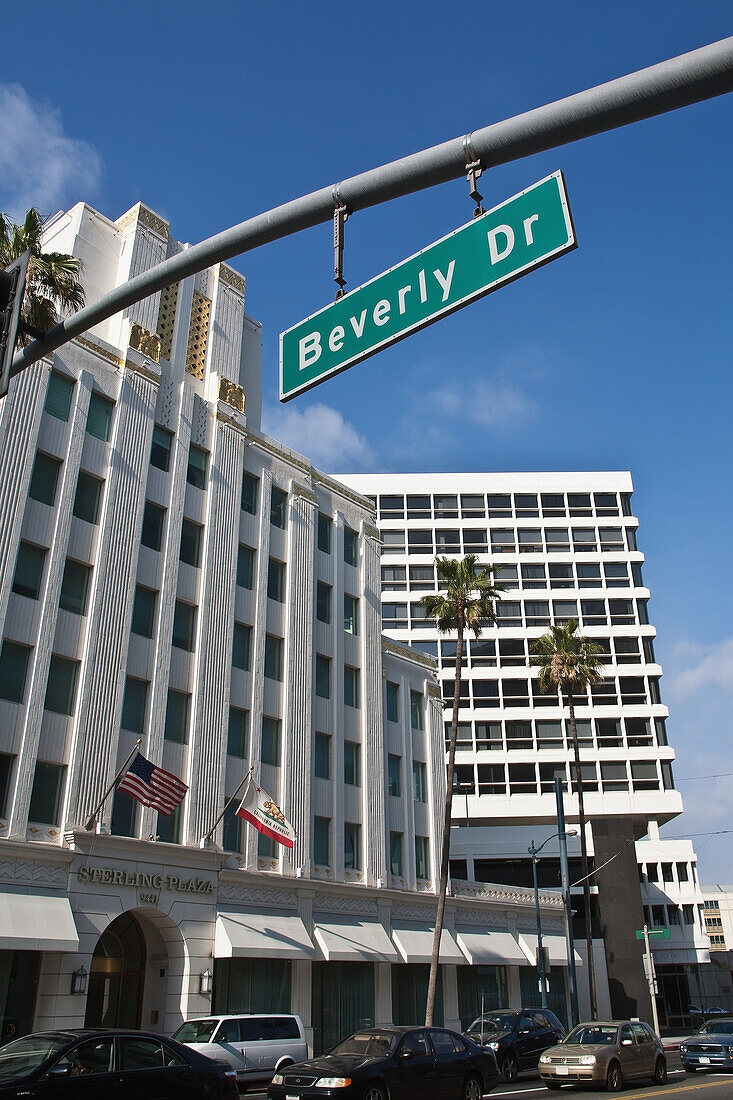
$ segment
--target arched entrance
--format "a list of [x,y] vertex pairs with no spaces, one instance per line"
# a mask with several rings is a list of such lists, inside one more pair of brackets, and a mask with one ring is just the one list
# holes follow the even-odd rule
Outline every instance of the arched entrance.
[[139,1028],[141,1024],[142,1001],[146,961],[145,940],[137,920],[129,913],[123,913],[112,922],[100,937],[91,962],[85,1021],[86,1027],[110,1027]]

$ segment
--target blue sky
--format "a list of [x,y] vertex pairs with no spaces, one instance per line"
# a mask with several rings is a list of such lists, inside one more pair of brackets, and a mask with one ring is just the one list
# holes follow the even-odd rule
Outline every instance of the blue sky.
[[[731,521],[731,203],[733,97],[727,96],[490,171],[480,180],[486,206],[494,205],[561,167],[565,175],[580,248],[281,408],[277,402],[277,333],[326,304],[333,296],[331,226],[320,227],[233,261],[248,278],[247,310],[264,324],[265,427],[329,470],[454,470],[631,469],[652,604],[678,778],[688,812],[665,830],[668,835],[696,833],[703,879],[730,882],[729,837],[708,834],[733,827],[731,708],[733,701],[733,633],[729,576]],[[0,94],[0,209],[18,215],[32,202],[48,213],[84,199],[114,219],[140,199],[167,218],[177,239],[194,242],[276,204],[392,159],[733,34],[730,2],[675,0],[487,3],[377,0],[357,6],[275,0],[101,4],[36,0],[4,22]],[[345,272],[351,289],[470,219],[468,186],[460,180],[352,217],[347,224]]]

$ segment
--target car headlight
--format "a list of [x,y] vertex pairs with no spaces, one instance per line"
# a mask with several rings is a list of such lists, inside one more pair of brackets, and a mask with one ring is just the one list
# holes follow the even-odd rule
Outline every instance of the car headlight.
[[281,1085],[283,1082],[283,1074],[277,1073],[271,1078],[271,1083],[275,1085]]
[[546,1064],[551,1062],[551,1058],[546,1054],[542,1054],[540,1057],[539,1062],[542,1064]]
[[687,1052],[687,1046],[683,1043],[681,1043],[679,1049],[681,1051],[679,1052],[683,1054]]
[[580,1057],[578,1064],[587,1066],[594,1065],[596,1061],[596,1057],[593,1055],[585,1055]]
[[351,1079],[346,1077],[321,1077],[315,1081],[315,1087],[326,1088],[343,1088],[348,1087],[351,1083]]
[[729,1045],[728,1045],[723,1049],[725,1049],[728,1055],[733,1055],[733,1046]]
[[488,1048],[495,1052],[499,1051],[500,1043],[496,1041],[492,1041],[486,1044]]

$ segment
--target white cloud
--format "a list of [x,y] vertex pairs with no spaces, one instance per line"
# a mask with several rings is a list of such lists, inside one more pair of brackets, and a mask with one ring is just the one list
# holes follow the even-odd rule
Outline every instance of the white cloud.
[[703,688],[713,686],[733,695],[733,638],[722,641],[714,646],[699,648],[686,647],[676,654],[680,666],[671,678],[670,686],[673,694],[680,699],[687,699]]
[[283,442],[308,458],[315,466],[327,471],[346,470],[353,472],[376,467],[376,458],[365,438],[336,410],[323,404],[316,404],[302,409],[294,406],[266,406],[263,410],[263,426],[266,433]]
[[484,427],[499,429],[511,428],[534,416],[535,404],[531,398],[519,388],[509,383],[490,383],[480,380],[462,383],[454,381],[449,385],[425,393],[419,401],[424,410],[430,409],[438,420],[447,416]]
[[101,158],[93,146],[86,141],[70,138],[65,134],[60,112],[50,104],[33,101],[21,86],[16,84],[0,84],[0,210],[17,220],[21,219],[29,207],[34,206],[43,214],[55,213],[58,209],[89,198],[97,187],[101,172]]

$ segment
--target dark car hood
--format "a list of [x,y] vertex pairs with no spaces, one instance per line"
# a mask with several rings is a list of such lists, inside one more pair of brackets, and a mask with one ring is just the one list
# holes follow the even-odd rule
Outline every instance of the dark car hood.
[[733,1024],[730,1031],[711,1033],[696,1033],[689,1036],[680,1041],[686,1044],[693,1043],[720,1043],[730,1044],[733,1039]]
[[490,1042],[500,1041],[508,1037],[513,1033],[508,1029],[504,1029],[492,1031],[486,1030],[480,1032],[467,1032],[466,1035],[480,1046],[488,1044]]
[[347,1076],[363,1066],[371,1063],[383,1061],[385,1057],[384,1053],[376,1056],[352,1055],[326,1055],[295,1064],[287,1067],[288,1076],[302,1074],[316,1073],[320,1076]]

